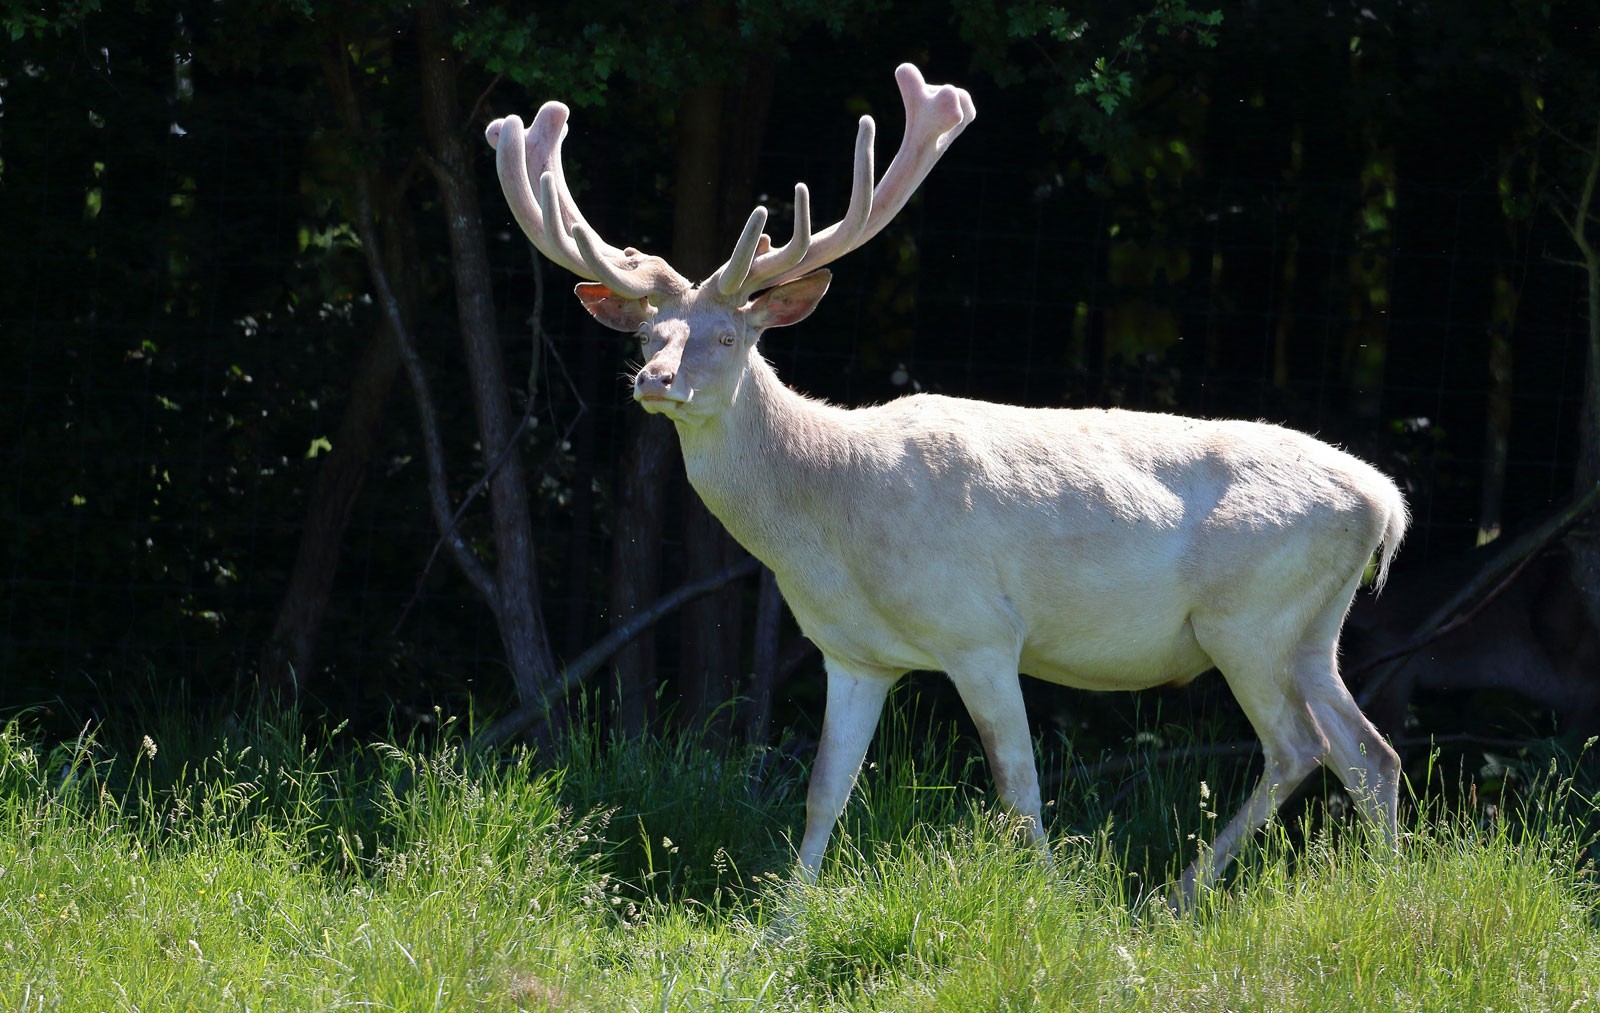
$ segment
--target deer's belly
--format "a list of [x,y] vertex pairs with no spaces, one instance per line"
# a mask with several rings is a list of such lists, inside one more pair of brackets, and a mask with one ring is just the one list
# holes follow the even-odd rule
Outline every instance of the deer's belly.
[[846,617],[828,614],[832,610],[806,609],[791,602],[791,607],[804,634],[829,658],[850,666],[877,668],[899,671],[921,670],[942,671],[941,660],[929,649],[938,647],[901,624],[884,622],[867,613]]
[[1019,669],[1026,674],[1057,684],[1088,690],[1133,690],[1190,681],[1214,665],[1196,639],[1190,616],[1196,602],[1176,578],[1138,579],[1133,573],[1103,575],[1091,582],[1080,575],[1076,584],[1053,598],[1038,594],[1027,599],[1033,606],[1025,612],[1027,632],[1019,654]]
[[1196,640],[1185,609],[1180,601],[1146,602],[1142,615],[1111,607],[1109,602],[1094,606],[1052,610],[1050,615],[1024,616],[998,595],[968,598],[952,588],[928,601],[900,601],[895,609],[874,608],[857,595],[793,594],[784,590],[803,632],[829,657],[845,664],[895,670],[949,671],[953,660],[993,650],[1005,655],[1014,670],[1052,683],[1089,690],[1133,690],[1187,682],[1213,666]]
[[1025,648],[1019,661],[1019,669],[1026,674],[1055,684],[1094,691],[1133,690],[1186,683],[1214,666],[1195,641],[1191,630],[1185,622],[1179,629],[1168,631],[1145,631],[1140,639],[1113,640],[1103,636],[1086,636],[1071,644],[1050,643],[1045,649],[1031,644]]

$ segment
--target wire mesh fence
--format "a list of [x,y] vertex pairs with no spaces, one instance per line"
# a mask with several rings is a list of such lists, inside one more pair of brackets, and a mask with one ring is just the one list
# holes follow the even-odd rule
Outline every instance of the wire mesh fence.
[[[838,269],[833,292],[810,322],[765,336],[764,351],[796,388],[844,404],[864,404],[919,390],[1059,407],[1120,406],[1283,422],[1346,445],[1403,481],[1418,519],[1401,566],[1473,545],[1489,500],[1509,527],[1561,501],[1570,487],[1584,346],[1581,278],[1546,258],[1560,240],[1541,220],[1509,220],[1493,186],[1465,190],[1275,179],[1190,180],[1165,206],[983,161],[981,151],[940,169],[897,223]],[[347,397],[352,365],[377,326],[368,302],[332,293],[365,290],[347,227],[297,191],[284,137],[224,134],[201,181],[176,157],[161,173],[118,175],[109,152],[82,178],[10,175],[13,233],[2,255],[15,284],[0,303],[0,409],[9,435],[0,520],[8,553],[0,638],[5,703],[61,698],[79,708],[149,668],[231,692],[269,632],[305,520],[306,500]],[[398,382],[345,539],[323,635],[324,690],[333,706],[505,691],[498,639],[489,616],[442,561],[421,577],[438,533],[428,515],[410,395]],[[485,189],[511,376],[538,378],[508,394],[536,400],[525,451],[535,470],[545,607],[564,654],[603,629],[609,516],[624,411],[622,343],[587,321],[552,267],[541,347],[529,340],[534,268],[492,190]],[[420,327],[449,439],[458,497],[480,474],[446,289],[429,291]],[[776,179],[848,180],[841,161],[779,154],[763,169]],[[820,184],[820,209],[844,202]]]

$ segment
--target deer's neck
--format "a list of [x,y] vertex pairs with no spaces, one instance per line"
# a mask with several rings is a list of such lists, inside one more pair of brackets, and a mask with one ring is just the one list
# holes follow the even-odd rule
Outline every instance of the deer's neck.
[[762,356],[752,351],[750,365],[727,409],[697,426],[677,426],[688,478],[706,505],[741,544],[773,569],[781,571],[784,558],[813,546],[831,510],[830,501],[836,499],[860,455],[850,411],[813,400],[785,386]]

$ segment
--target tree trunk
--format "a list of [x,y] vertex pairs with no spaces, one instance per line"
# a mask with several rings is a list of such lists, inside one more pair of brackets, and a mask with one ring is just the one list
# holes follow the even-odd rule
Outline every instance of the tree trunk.
[[[400,343],[390,318],[380,315],[378,327],[362,351],[351,385],[350,395],[330,452],[323,459],[313,486],[290,578],[270,637],[262,652],[258,672],[257,698],[284,706],[301,699],[314,676],[317,643],[342,552],[342,541],[380,437],[388,398],[400,365]],[[406,278],[416,259],[413,223],[406,200],[407,182],[401,178],[375,198],[383,204],[382,255],[391,275]],[[399,312],[406,321],[415,315],[409,283],[401,284]],[[353,92],[339,99],[346,116],[359,119]],[[331,89],[347,85],[347,77],[329,77]]]
[[559,682],[539,602],[537,567],[525,470],[514,442],[519,432],[511,412],[494,305],[489,263],[473,169],[473,157],[457,97],[455,57],[449,42],[447,16],[443,0],[429,0],[421,10],[419,41],[423,120],[444,212],[462,343],[473,397],[483,467],[487,474],[495,556],[494,581],[498,591],[497,624],[519,701],[538,701]]
[[[1587,303],[1587,360],[1581,413],[1575,485],[1580,494],[1600,483],[1600,252],[1590,247],[1585,252]],[[1600,164],[1600,147],[1596,147],[1594,158]]]
[[1585,151],[1585,178],[1568,226],[1581,257],[1580,265],[1585,273],[1587,303],[1587,353],[1583,399],[1581,408],[1578,455],[1575,483],[1581,495],[1600,483],[1600,252],[1590,234],[1590,225],[1600,219],[1595,209],[1595,199],[1600,186],[1600,118],[1597,119],[1591,144]]
[[[1558,205],[1555,209],[1572,238],[1580,257],[1575,266],[1584,271],[1586,284],[1587,342],[1583,397],[1580,412],[1574,494],[1581,499],[1600,485],[1600,252],[1590,235],[1589,226],[1596,220],[1595,199],[1600,186],[1600,118],[1597,118],[1589,146],[1576,145],[1583,156],[1584,179],[1570,212],[1564,213]],[[1591,622],[1600,630],[1600,530],[1595,517],[1591,516],[1566,538],[1571,557],[1571,575]]]
[[1301,218],[1301,198],[1304,152],[1303,125],[1297,122],[1293,128],[1289,148],[1289,164],[1285,172],[1284,207],[1280,217],[1294,224],[1284,248],[1278,296],[1276,300],[1272,368],[1273,385],[1280,392],[1288,391],[1290,382],[1289,353],[1297,320],[1295,312],[1297,299],[1301,252],[1300,228]]
[[[1581,411],[1578,456],[1575,479],[1575,492],[1580,497],[1600,485],[1600,253],[1585,240],[1580,245],[1585,261],[1588,318],[1587,323],[1588,346],[1584,393]],[[1567,545],[1571,555],[1571,574],[1590,620],[1600,630],[1600,529],[1592,514],[1586,522],[1568,536]],[[1596,172],[1600,172],[1600,137],[1597,137],[1590,180],[1591,193]],[[1578,228],[1584,228],[1583,218],[1578,218]]]
[[[705,277],[728,255],[753,206],[753,181],[774,80],[770,59],[753,61],[738,86],[703,85],[688,92],[679,111],[673,263],[693,278]],[[679,714],[682,725],[716,740],[729,739],[736,722],[735,702],[742,681],[744,588],[734,583],[685,607],[682,618],[680,676],[682,701]],[[687,579],[696,580],[720,571],[745,554],[687,486],[684,501],[684,530]]]
[[[634,410],[628,415],[613,541],[610,593],[611,629],[621,628],[660,593],[663,513],[670,496],[684,488],[675,435],[666,419]],[[716,236],[717,139],[721,104],[718,86],[707,84],[688,90],[678,110],[674,238],[668,260],[683,274],[698,279],[715,266],[710,260]],[[659,681],[655,633],[651,630],[636,638],[612,659],[619,731],[628,737],[643,734],[653,723]],[[703,509],[691,495],[686,502],[685,546],[691,577],[706,571],[695,562],[710,562],[703,542],[703,523],[694,511]],[[680,717],[693,722],[699,714],[698,691],[691,687],[704,665],[698,658],[680,671],[680,691],[686,698]],[[685,635],[702,622],[688,617],[699,613],[691,607],[684,616]],[[712,4],[705,11],[706,17],[716,17]],[[685,657],[694,652],[686,642]]]
[[571,435],[574,464],[567,545],[567,596],[561,654],[567,659],[573,658],[597,636],[592,583],[594,508],[594,485],[596,468],[595,431],[595,413],[586,407],[600,402],[601,349],[611,343],[595,337],[579,341],[577,380],[578,398],[585,408],[577,421]]
[[[629,413],[614,538],[611,586],[611,625],[617,630],[660,593],[663,511],[671,496],[685,490],[675,436],[668,421],[636,410]],[[708,83],[689,90],[678,110],[674,236],[669,262],[690,278],[701,278],[715,266],[712,259],[717,236],[716,207],[720,89]],[[632,737],[643,733],[652,725],[659,679],[654,631],[641,635],[613,658],[619,731]],[[704,624],[704,611],[691,605],[684,613],[684,657],[678,685],[684,701],[679,718],[698,723],[705,665],[696,631]],[[691,492],[684,501],[685,545],[689,578],[706,573],[705,566],[721,556],[707,550],[705,510]]]
[[313,676],[316,646],[340,558],[343,538],[353,507],[361,491],[380,434],[386,404],[400,361],[393,332],[381,324],[363,349],[350,390],[350,396],[330,452],[322,458],[311,494],[291,575],[271,635],[260,660],[258,689],[259,698],[290,706],[302,695]]
[[[687,91],[678,109],[673,243],[669,259],[686,276],[704,278],[726,255],[751,208],[752,179],[774,79],[769,60],[755,61],[737,88],[708,82]],[[620,476],[610,591],[612,628],[620,627],[660,592],[662,517],[672,495],[681,497],[686,578],[692,582],[725,570],[744,554],[684,483],[669,422],[634,411],[630,416]],[[733,727],[732,707],[712,728],[713,716],[737,696],[742,668],[743,589],[735,583],[685,608],[680,628],[679,717],[682,726],[726,737]],[[655,637],[647,632],[612,659],[620,731],[635,736],[650,727],[658,684]],[[729,9],[710,0],[702,8],[702,19],[710,29],[727,20]]]
[[769,736],[775,689],[779,680],[779,641],[783,604],[773,573],[764,567],[760,570],[752,654],[751,674],[743,710],[742,730],[746,742],[755,745],[765,744]]
[[[671,263],[692,279],[705,278],[721,260],[717,254],[721,241],[723,88],[707,82],[688,91],[678,107],[674,223]],[[705,732],[708,738],[725,737],[708,726],[718,705],[732,697],[736,669],[730,670],[721,623],[737,626],[736,612],[727,611],[723,594],[714,594],[686,605],[681,614],[678,686],[681,699],[677,716],[681,728]],[[727,536],[690,487],[681,485],[685,574],[691,580],[725,565]]]
[[[676,437],[668,420],[635,408],[627,412],[625,446],[619,472],[619,494],[613,523],[610,586],[610,628],[616,631],[660,595],[663,518],[668,483],[681,473]],[[653,724],[657,684],[657,654],[653,630],[636,637],[611,659],[619,732],[627,736],[640,736]]]
[[1498,538],[1501,532],[1503,503],[1509,456],[1509,438],[1512,421],[1513,381],[1513,339],[1519,294],[1505,270],[1496,270],[1492,300],[1488,358],[1489,390],[1487,395],[1484,458],[1481,482],[1477,542],[1480,546]]

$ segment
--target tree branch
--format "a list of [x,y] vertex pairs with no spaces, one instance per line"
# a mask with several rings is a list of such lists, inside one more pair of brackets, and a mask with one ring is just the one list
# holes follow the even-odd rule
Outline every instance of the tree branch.
[[463,122],[465,129],[470,132],[476,126],[480,131],[482,127],[477,122],[478,114],[488,100],[491,95],[498,87],[504,79],[504,73],[497,73],[479,95]]
[[1532,112],[1533,118],[1549,134],[1564,145],[1587,157],[1588,168],[1577,199],[1572,202],[1572,215],[1566,214],[1553,198],[1546,201],[1552,212],[1573,239],[1583,257],[1584,261],[1572,261],[1551,257],[1557,263],[1587,269],[1595,262],[1595,252],[1587,237],[1586,223],[1600,220],[1592,210],[1597,187],[1600,187],[1600,118],[1596,122],[1596,135],[1592,143],[1588,145],[1566,135],[1540,113]]
[[1390,663],[1363,686],[1357,698],[1358,705],[1365,709],[1403,668],[1415,651],[1457,627],[1450,622],[1466,609],[1468,619],[1476,610],[1472,604],[1481,600],[1485,601],[1508,583],[1507,574],[1513,574],[1531,558],[1600,503],[1600,485],[1597,485],[1535,528],[1509,540],[1470,580],[1427,616],[1417,627],[1415,638],[1398,651],[1391,652],[1370,663],[1350,669],[1348,675],[1405,657],[1397,663]]
[[1123,755],[1084,766],[1079,773],[1090,780],[1128,772],[1135,769],[1168,763],[1218,757],[1227,758],[1250,759],[1260,751],[1260,743],[1254,740],[1242,740],[1232,742],[1214,743]]
[[[1561,257],[1546,253],[1542,258],[1546,261],[1561,266],[1569,267],[1581,270],[1587,270],[1589,265],[1582,261]],[[1567,223],[1562,215],[1552,207],[1553,212],[1561,219],[1564,227]]]
[[[486,488],[514,450],[529,427],[535,410],[539,356],[547,349],[542,322],[542,310],[544,299],[544,278],[536,258],[534,264],[535,296],[530,324],[533,349],[523,415],[501,452],[492,464],[467,491],[451,517],[448,526],[443,528],[416,580],[413,592],[403,608],[391,631],[391,636],[396,635],[421,595],[423,587],[441,548],[449,538],[454,537],[459,522],[468,507]],[[449,170],[423,151],[421,155],[442,175]],[[556,442],[557,449],[576,424],[576,419]],[[580,398],[579,418],[585,406]]]
[[[447,544],[461,541],[458,531],[459,522],[467,509],[489,484],[510,455],[516,448],[529,420],[526,414],[492,466],[469,488],[444,525],[440,525],[440,532],[426,560],[417,577],[412,594],[404,606],[391,631],[391,636],[397,635],[415,604],[420,599],[423,587],[441,548]],[[431,399],[428,403],[428,410],[432,412]],[[430,485],[432,477],[432,470],[430,466]],[[428,397],[425,391],[421,398]]]
[[[1597,118],[1595,139],[1592,146],[1585,151],[1588,155],[1588,169],[1570,222],[1563,219],[1587,265],[1593,265],[1595,261],[1595,252],[1588,238],[1586,224],[1591,218],[1591,209],[1597,185],[1600,180],[1600,118]],[[1597,312],[1596,307],[1591,307],[1591,313]]]
[[[453,513],[450,507],[442,440],[427,378],[409,326],[383,260],[373,204],[370,174],[364,165],[355,171],[356,225],[377,302],[399,350],[402,364],[412,387],[418,411],[428,477],[429,500],[432,514],[452,557],[477,592],[496,613],[500,605],[498,589],[486,567],[456,531]],[[322,56],[324,71],[348,134],[352,139],[360,135],[361,121],[354,86],[350,79],[342,45],[325,46]]]
[[634,614],[584,651],[565,668],[558,684],[551,689],[544,700],[530,702],[501,717],[473,736],[472,745],[474,749],[492,749],[521,736],[546,716],[552,702],[574,689],[635,638],[688,602],[717,590],[731,582],[756,572],[760,564],[754,557],[747,556],[719,572],[702,579],[682,585]]
[[1528,111],[1533,120],[1548,133],[1562,143],[1580,152],[1588,151],[1582,143],[1570,137],[1536,109],[1529,109]]
[[[1521,574],[1542,548],[1542,544],[1532,548],[1527,555],[1522,556],[1509,571],[1466,611],[1433,629],[1427,629],[1403,645],[1350,667],[1341,673],[1346,677],[1365,672],[1393,660],[1412,654],[1426,646],[1439,640],[1470,622],[1503,593]],[[1475,575],[1467,586],[1475,591],[1486,582]]]
[[[1260,752],[1259,742],[1252,740],[1240,740],[1126,754],[1084,766],[1074,773],[1091,780],[1137,771],[1139,777],[1145,776],[1149,767],[1200,759],[1219,758],[1251,760]],[[1447,735],[1401,737],[1393,741],[1396,746],[1402,748],[1468,745],[1507,751],[1524,748],[1541,740],[1485,736],[1472,733],[1456,733]]]

